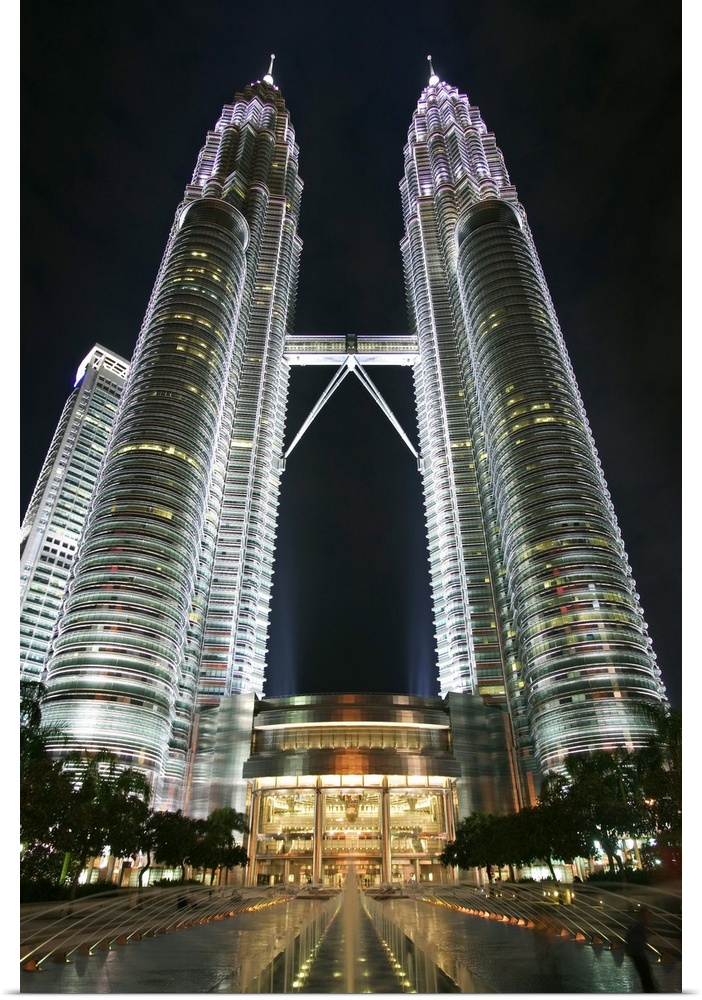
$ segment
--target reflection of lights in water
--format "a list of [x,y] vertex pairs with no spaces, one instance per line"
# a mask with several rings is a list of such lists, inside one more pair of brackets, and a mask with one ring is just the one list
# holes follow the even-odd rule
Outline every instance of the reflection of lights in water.
[[344,926],[344,950],[345,982],[346,992],[355,993],[355,963],[358,958],[357,950],[360,928],[360,911],[358,893],[358,885],[355,867],[352,863],[349,867],[342,903]]

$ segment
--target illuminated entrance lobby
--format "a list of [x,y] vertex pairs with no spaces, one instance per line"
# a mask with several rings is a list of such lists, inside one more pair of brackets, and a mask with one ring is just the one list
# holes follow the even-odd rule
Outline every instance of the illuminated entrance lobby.
[[[190,792],[190,812],[201,816],[226,803],[246,811],[249,823],[247,882],[251,884],[291,883],[342,886],[351,867],[364,887],[386,883],[441,882],[454,877],[438,860],[448,840],[454,839],[456,818],[477,810],[508,811],[516,808],[504,737],[505,713],[499,708],[487,708],[477,696],[454,693],[443,699],[389,694],[318,694],[260,700],[251,695],[235,696],[200,711],[197,766]],[[233,803],[231,797],[237,760],[240,776]]]

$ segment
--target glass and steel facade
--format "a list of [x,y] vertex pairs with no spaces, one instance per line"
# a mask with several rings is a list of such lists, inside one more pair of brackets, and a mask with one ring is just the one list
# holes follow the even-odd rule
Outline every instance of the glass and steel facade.
[[66,584],[79,542],[93,491],[128,369],[126,360],[96,344],[78,368],[73,390],[64,408],[21,526],[20,537],[20,677],[24,680],[41,681],[51,636],[59,615]]
[[152,782],[156,802],[175,807],[183,802],[194,706],[239,691],[262,691],[287,377],[283,353],[284,335],[293,311],[300,245],[296,230],[302,186],[297,174],[297,146],[285,105],[270,76],[239,93],[209,134],[175,219],[131,364],[111,442],[95,490],[80,552],[67,587],[65,606],[47,665],[46,723],[62,726],[70,748],[107,749],[144,771]]
[[317,884],[342,887],[352,866],[364,886],[394,882],[453,881],[453,873],[443,868],[438,857],[455,834],[451,779],[435,776],[377,775],[276,776],[256,779],[252,792],[256,839],[250,838],[251,852],[247,877],[251,884],[305,883],[309,880]]
[[406,233],[402,244],[411,321],[420,348],[415,371],[441,692],[472,691],[509,705],[516,760],[527,778],[532,754],[541,771],[558,766],[567,753],[641,744],[652,730],[640,707],[665,697],[617,523],[574,377],[526,219],[493,136],[467,98],[433,74],[414,115],[405,152],[405,173],[401,188]]
[[[384,694],[327,694],[251,700],[250,696],[233,696],[201,711],[196,756],[199,763],[190,794],[193,813],[205,816],[220,805],[245,806],[249,821],[247,881],[251,884],[306,883],[340,886],[352,865],[365,885],[393,882],[452,881],[455,873],[445,870],[438,859],[448,840],[454,839],[457,810],[469,806],[478,810],[511,811],[515,801],[503,733],[505,709],[488,707],[476,696],[450,695],[446,699]],[[247,746],[245,758],[237,770],[244,783],[221,779],[234,746]]]
[[[493,136],[468,98],[432,74],[411,121],[400,188],[405,228],[402,248],[410,321],[409,334],[300,336],[291,333],[301,244],[297,231],[302,188],[295,135],[282,97],[269,74],[235,96],[207,137],[175,218],[131,364],[98,349],[83,385],[66,409],[23,524],[22,663],[26,676],[46,676],[45,721],[64,730],[70,749],[109,750],[151,778],[155,806],[204,814],[217,804],[244,808],[248,782],[254,782],[263,839],[294,833],[303,847],[312,824],[318,846],[356,795],[366,846],[380,838],[384,846],[372,862],[385,879],[391,871],[393,808],[420,777],[428,803],[440,802],[451,781],[463,812],[481,808],[504,812],[533,800],[539,775],[573,752],[639,744],[651,733],[641,706],[666,699],[596,450],[524,212]],[[413,368],[419,436],[418,464],[424,487],[439,693],[450,705],[451,724],[403,729],[419,746],[394,746],[384,720],[328,719],[324,725],[255,726],[255,753],[243,766],[248,737],[244,699],[262,704],[288,381],[292,366],[335,365],[339,381],[353,370],[402,433],[364,368],[379,363]],[[450,730],[468,762],[460,770],[403,770],[399,761],[439,761]],[[280,789],[291,798],[301,828],[276,832]],[[484,785],[491,749],[499,742],[512,756],[494,767],[495,787]],[[299,847],[321,880],[326,848],[311,858]],[[88,377],[96,379],[97,416],[88,406]],[[444,837],[447,812],[430,806]]]

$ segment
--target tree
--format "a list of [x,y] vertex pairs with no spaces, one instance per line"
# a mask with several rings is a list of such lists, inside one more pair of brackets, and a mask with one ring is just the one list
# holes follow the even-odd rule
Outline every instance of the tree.
[[208,860],[202,866],[212,869],[214,879],[214,869],[223,867],[228,871],[238,865],[245,866],[249,860],[243,846],[235,842],[234,834],[247,832],[246,817],[231,807],[220,807],[211,813],[205,823],[202,839],[203,854]]
[[566,777],[557,773],[551,773],[544,778],[538,805],[521,811],[518,815],[522,838],[531,853],[530,862],[539,859],[547,862],[552,879],[556,880],[553,860],[571,863],[578,857],[585,856],[591,852],[589,841],[584,831],[580,811],[568,797],[569,786]]
[[190,863],[191,855],[196,851],[201,822],[185,816],[180,809],[174,812],[168,811],[154,812],[151,817],[151,825],[153,832],[153,852],[158,861],[169,867],[181,866],[183,882],[186,877],[186,864]]
[[572,863],[576,857],[593,854],[598,843],[608,856],[610,869],[625,868],[617,851],[618,841],[626,836],[635,838],[651,835],[658,829],[669,842],[678,843],[681,820],[680,774],[681,770],[681,725],[679,715],[663,708],[657,715],[658,737],[642,750],[632,754],[623,748],[567,756],[562,772],[551,772],[544,777],[538,805],[507,816],[476,813],[459,821],[455,840],[448,843],[440,858],[443,865],[456,865],[461,868],[486,867],[490,879],[492,865],[522,865],[545,859],[555,880],[554,860]]
[[654,724],[656,730],[645,747],[636,753],[636,767],[645,798],[651,811],[659,844],[670,847],[680,847],[682,840],[682,717],[680,712],[665,705],[646,706],[646,713]]
[[63,853],[54,846],[55,832],[62,821],[72,792],[72,785],[60,762],[52,759],[47,748],[49,738],[55,739],[55,730],[42,725],[41,705],[45,688],[40,682],[22,681],[20,685],[20,836],[23,848],[20,863],[21,880],[38,883],[57,881],[60,875]]
[[194,843],[189,855],[189,861],[195,869],[203,868],[205,880],[207,871],[211,871],[210,884],[214,883],[215,870],[219,867],[222,850],[214,831],[208,827],[207,820],[200,819],[194,820],[196,833]]
[[20,718],[21,748],[30,736],[37,733],[41,726],[41,705],[45,692],[45,686],[40,682],[22,680],[20,684]]
[[588,853],[593,853],[598,842],[607,855],[611,871],[623,870],[623,860],[617,852],[617,841],[624,837],[639,837],[651,834],[653,823],[651,810],[647,806],[637,769],[635,756],[622,748],[612,751],[599,750],[584,754],[570,755],[564,760],[565,780],[553,815],[558,816],[558,809],[569,811],[569,823],[574,824],[588,846]]
[[246,832],[247,828],[244,815],[226,806],[213,811],[206,820],[187,817],[180,810],[173,812],[152,812],[145,828],[149,851],[149,865],[152,853],[161,864],[170,867],[180,866],[185,881],[186,864],[212,871],[211,881],[214,881],[215,870],[222,867],[229,869],[237,865],[245,865],[248,859],[243,847],[235,842],[233,834]]
[[[50,879],[61,882],[68,871],[72,871],[71,898],[75,895],[79,875],[89,858],[100,854],[109,846],[116,857],[132,854],[139,850],[148,813],[149,785],[143,775],[134,769],[122,768],[117,757],[105,752],[97,754],[70,754],[58,759],[48,752],[48,743],[56,744],[57,730],[41,725],[41,705],[45,687],[39,682],[24,681],[20,685],[20,832],[24,847],[21,867],[22,877],[36,881]],[[63,857],[63,867],[56,859]]]
[[448,842],[439,859],[444,867],[457,866],[465,870],[475,867],[487,869],[488,879],[491,879],[492,864],[496,863],[493,835],[498,817],[482,812],[477,812],[460,820],[456,830],[456,840]]
[[130,818],[132,812],[143,818],[150,791],[148,783],[142,774],[133,769],[120,769],[118,757],[105,752],[93,754],[70,755],[63,760],[64,769],[73,779],[71,794],[53,835],[54,843],[69,855],[73,870],[70,898],[74,898],[80,873],[90,858],[101,854],[114,841],[118,848],[126,848],[134,842],[129,833],[129,827],[132,823],[132,835],[139,821],[133,824]]
[[65,821],[65,814],[73,791],[71,781],[64,771],[61,762],[52,760],[47,752],[40,752],[38,743],[25,744],[24,752],[20,753],[20,836],[23,843],[28,844],[36,842],[52,843],[57,827]]
[[120,772],[109,790],[108,799],[104,804],[107,815],[106,830],[111,853],[117,858],[132,857],[142,850],[148,837],[148,823],[151,813],[149,806],[150,789],[144,777],[130,768]]
[[501,815],[477,813],[458,823],[456,840],[449,843],[440,858],[444,865],[454,864],[462,868],[485,867],[490,880],[493,865],[510,867],[510,877],[514,879],[514,867],[545,860],[549,867],[552,878],[556,879],[552,860],[570,861],[587,851],[587,842],[580,832],[574,811],[552,790],[563,785],[554,781],[551,786],[552,799],[513,814]]
[[149,810],[142,827],[141,833],[139,850],[147,855],[147,864],[139,870],[138,883],[140,888],[143,884],[143,879],[146,872],[151,866],[154,849],[157,839],[157,833],[155,820],[156,812]]
[[518,823],[519,812],[514,814],[500,815],[490,814],[490,823],[487,831],[489,843],[490,858],[500,868],[508,866],[511,880],[515,878],[514,866],[526,862],[527,858],[524,854],[524,843]]

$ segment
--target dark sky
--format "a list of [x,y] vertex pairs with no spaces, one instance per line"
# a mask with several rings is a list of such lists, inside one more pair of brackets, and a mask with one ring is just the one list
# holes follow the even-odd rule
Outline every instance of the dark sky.
[[[530,222],[594,434],[669,695],[681,707],[680,278],[680,24],[675,4],[646,9],[633,0],[529,0],[431,0],[290,0],[256,5],[230,0],[23,1],[22,8],[22,167],[21,510],[23,514],[79,362],[95,342],[130,358],[174,213],[206,133],[238,89],[266,73],[270,52],[277,54],[273,75],[287,102],[300,146],[300,173],[305,185],[299,231],[304,242],[295,325],[296,332],[408,332],[400,254],[402,153],[412,112],[428,77],[426,55],[431,52],[437,74],[470,96],[495,134]],[[266,694],[362,689],[437,694],[425,534],[419,478],[412,456],[356,380],[349,377],[291,456],[283,481]],[[410,436],[416,439],[410,371],[382,368],[371,371]],[[287,432],[292,437],[332,372],[326,368],[293,372]]]

